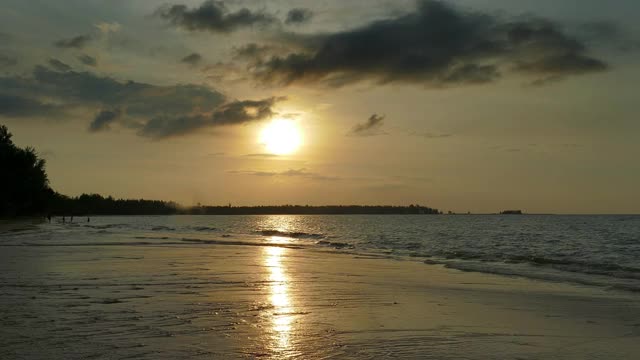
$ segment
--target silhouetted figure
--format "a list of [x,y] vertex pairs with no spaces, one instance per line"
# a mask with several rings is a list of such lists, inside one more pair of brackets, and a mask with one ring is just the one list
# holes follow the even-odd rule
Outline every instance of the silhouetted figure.
[[63,214],[62,221],[62,223],[66,223],[66,218]]
[[51,220],[52,218],[50,214],[48,214],[47,217],[49,223],[51,223]]
[[90,221],[90,217],[87,217],[87,223],[91,222]]
[[73,221],[73,215],[71,215],[70,220],[71,224]]

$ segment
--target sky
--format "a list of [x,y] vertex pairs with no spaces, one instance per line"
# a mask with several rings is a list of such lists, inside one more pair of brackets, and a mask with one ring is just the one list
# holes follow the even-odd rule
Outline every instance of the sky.
[[171,0],[167,1],[93,0],[4,0],[0,15],[0,123],[8,126],[19,146],[34,146],[46,162],[52,188],[64,194],[98,193],[115,197],[172,200],[185,205],[206,204],[262,205],[267,204],[419,204],[447,211],[479,213],[515,209],[538,213],[640,213],[640,114],[638,110],[640,74],[640,3],[634,0],[446,0],[295,0]]

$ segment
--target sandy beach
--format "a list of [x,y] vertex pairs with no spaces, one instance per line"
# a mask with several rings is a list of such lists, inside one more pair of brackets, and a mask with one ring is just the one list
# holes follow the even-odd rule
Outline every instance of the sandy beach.
[[271,246],[212,245],[191,244],[159,245],[130,244],[54,246],[2,246],[0,253],[0,359],[29,359],[222,358],[313,359],[334,358],[357,359],[401,358],[419,359],[633,359],[640,353],[640,306],[636,294],[608,291],[589,287],[467,272],[411,261],[402,261],[281,245]]

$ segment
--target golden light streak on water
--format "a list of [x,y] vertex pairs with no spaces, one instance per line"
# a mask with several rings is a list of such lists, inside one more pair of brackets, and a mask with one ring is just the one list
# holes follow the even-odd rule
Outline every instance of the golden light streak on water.
[[292,346],[290,338],[293,328],[292,324],[294,320],[292,314],[294,310],[289,291],[288,276],[287,278],[286,269],[282,262],[283,256],[289,249],[278,247],[265,247],[265,264],[269,270],[270,291],[269,300],[273,307],[272,311],[272,329],[274,336],[274,350],[280,352],[292,350]]

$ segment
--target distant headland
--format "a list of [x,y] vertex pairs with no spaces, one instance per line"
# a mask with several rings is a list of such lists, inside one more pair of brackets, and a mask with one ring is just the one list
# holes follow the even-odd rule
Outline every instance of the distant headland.
[[333,205],[320,206],[300,205],[254,206],[234,206],[230,204],[223,206],[206,206],[200,205],[189,207],[183,207],[174,202],[169,202],[153,200],[144,200],[116,199],[95,194],[84,194],[78,197],[69,197],[55,193],[47,211],[54,215],[168,215],[304,215],[321,214],[326,215],[337,214],[441,214],[440,210],[420,205],[396,206]]
[[523,215],[523,211],[521,210],[505,210],[499,213],[502,215]]

